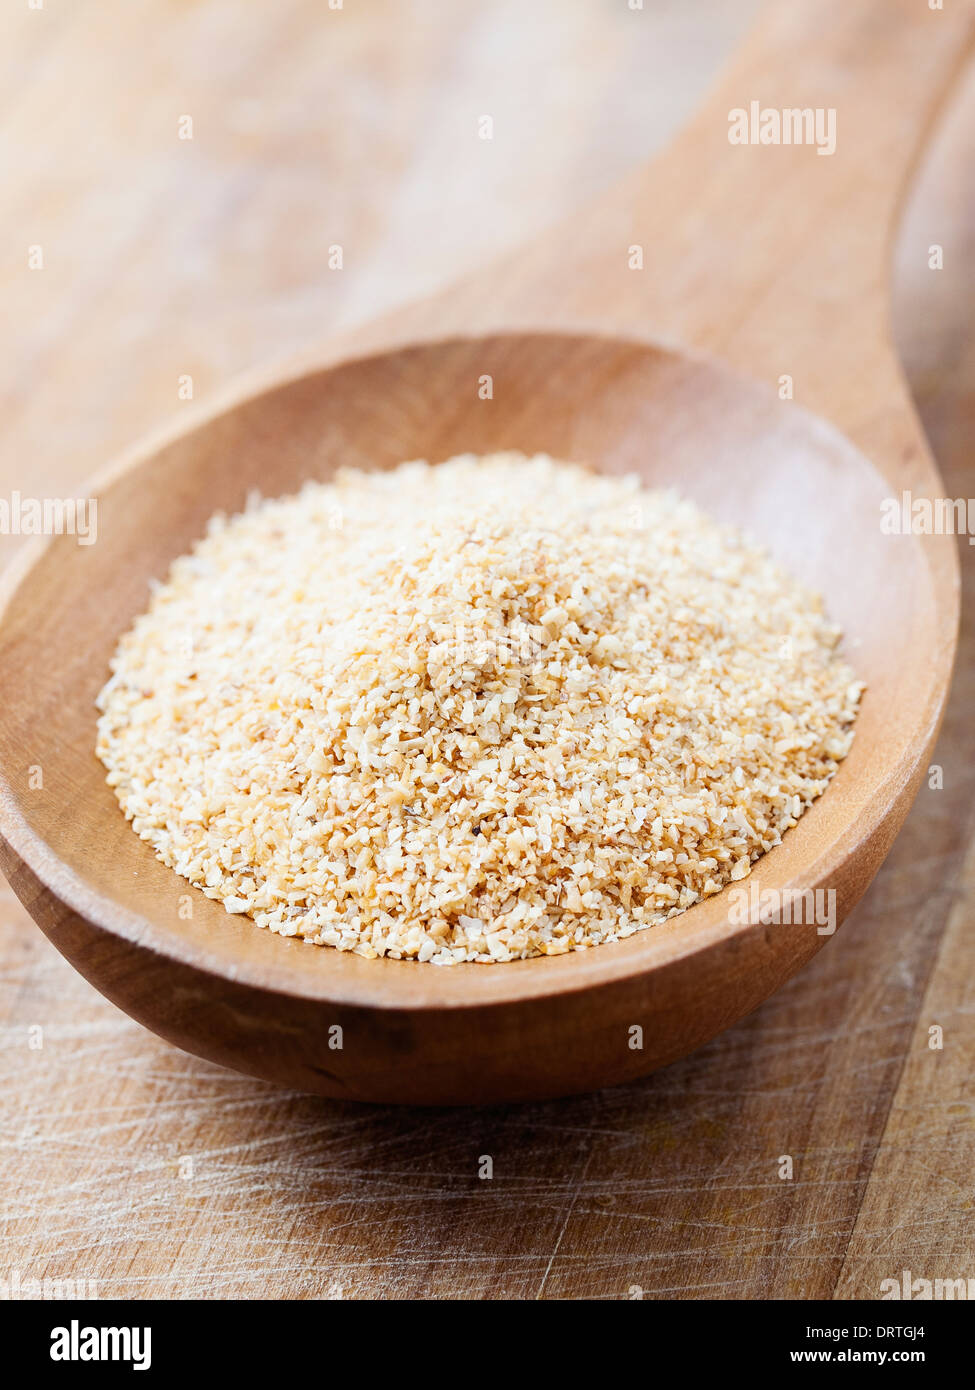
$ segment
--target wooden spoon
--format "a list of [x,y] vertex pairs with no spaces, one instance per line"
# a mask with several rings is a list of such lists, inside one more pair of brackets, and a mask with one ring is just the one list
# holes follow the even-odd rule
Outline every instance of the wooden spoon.
[[[343,463],[385,468],[404,458],[503,448],[537,449],[678,488],[715,515],[746,527],[794,572],[820,590],[847,635],[847,656],[868,683],[853,750],[824,796],[751,875],[756,890],[832,890],[837,921],[850,911],[878,869],[925,774],[949,683],[957,620],[957,565],[952,538],[881,533],[882,499],[937,496],[941,488],[890,343],[886,283],[891,236],[905,174],[972,37],[972,5],[955,0],[942,12],[918,0],[806,0],[774,6],[690,127],[664,155],[599,205],[452,291],[345,338],[297,369],[237,392],[232,402],[128,460],[98,485],[98,544],[57,536],[25,554],[6,577],[0,614],[0,823],[3,871],[50,939],[111,1000],[173,1043],[234,1068],[328,1095],[378,1101],[465,1103],[560,1095],[636,1078],[700,1045],[765,999],[828,939],[812,920],[796,926],[730,921],[726,893],[620,944],[504,965],[443,968],[349,955],[280,938],[228,914],[159,863],[125,822],[94,755],[95,700],[119,635],[148,601],[147,585],[199,536],[214,509],[239,510],[250,488],[278,495]],[[835,153],[819,153],[816,144],[731,144],[729,112],[762,108],[835,109]]]

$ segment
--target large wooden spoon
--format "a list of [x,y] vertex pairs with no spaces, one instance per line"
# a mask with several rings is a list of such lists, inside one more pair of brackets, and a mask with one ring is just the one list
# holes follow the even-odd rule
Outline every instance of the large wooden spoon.
[[[276,495],[345,463],[382,468],[406,458],[506,448],[539,449],[678,488],[718,516],[746,527],[799,576],[820,590],[847,635],[847,656],[868,683],[853,750],[824,796],[751,875],[757,890],[831,889],[840,921],[867,887],[902,823],[927,766],[949,683],[957,619],[957,562],[950,537],[882,533],[883,499],[935,497],[941,488],[893,351],[887,324],[887,259],[903,180],[972,37],[973,5],[957,0],[935,11],[922,0],[808,0],[775,5],[691,126],[664,155],[599,205],[448,293],[335,343],[310,362],[245,389],[183,433],[142,450],[100,483],[97,545],[60,535],[26,553],[5,580],[0,627],[0,823],[3,867],[19,896],[58,948],[110,999],[175,1044],[235,1068],[329,1095],[383,1101],[462,1103],[564,1094],[634,1078],[696,1047],[764,1000],[828,939],[812,920],[795,926],[730,921],[725,893],[621,944],[505,965],[444,968],[346,955],[274,936],[226,913],[160,864],[124,821],[94,753],[95,698],[119,635],[148,601],[147,585],[199,536],[214,509],[237,510],[251,487]],[[732,111],[800,109],[835,111],[835,145],[730,142]]]

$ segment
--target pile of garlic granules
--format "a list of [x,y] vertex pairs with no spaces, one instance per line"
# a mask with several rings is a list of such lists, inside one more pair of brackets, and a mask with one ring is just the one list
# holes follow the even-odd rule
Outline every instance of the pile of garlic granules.
[[288,498],[252,502],[238,517],[216,516],[190,555],[179,558],[117,650],[99,705],[97,752],[125,815],[163,861],[209,896],[275,932],[363,954],[445,964],[559,954],[630,936],[741,880],[823,791],[848,750],[862,685],[836,654],[839,632],[824,618],[821,603],[733,530],[713,522],[687,501],[542,456],[505,453],[370,472],[345,470]]

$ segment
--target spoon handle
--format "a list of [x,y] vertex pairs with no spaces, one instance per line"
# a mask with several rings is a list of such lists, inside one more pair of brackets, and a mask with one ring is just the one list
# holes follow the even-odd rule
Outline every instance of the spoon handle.
[[[609,311],[618,326],[643,323],[691,346],[702,348],[773,384],[790,377],[795,399],[830,418],[863,447],[884,447],[877,435],[877,406],[905,395],[887,323],[889,265],[900,203],[916,160],[975,38],[975,6],[968,0],[946,0],[945,10],[931,10],[926,0],[804,0],[795,4],[773,3],[695,118],[662,156],[614,199],[631,243],[643,244],[645,271],[629,274],[630,294],[617,290]],[[796,131],[796,110],[803,143],[784,143]],[[938,228],[931,226],[930,243],[938,243]]]
[[642,335],[716,355],[832,421],[874,458],[914,437],[920,484],[926,475],[925,448],[888,328],[888,266],[899,203],[913,165],[975,37],[975,0],[946,0],[943,11],[917,0],[774,0],[696,116],[663,153],[600,200],[548,233],[428,300],[412,305],[341,340],[342,350],[463,333],[541,327]]

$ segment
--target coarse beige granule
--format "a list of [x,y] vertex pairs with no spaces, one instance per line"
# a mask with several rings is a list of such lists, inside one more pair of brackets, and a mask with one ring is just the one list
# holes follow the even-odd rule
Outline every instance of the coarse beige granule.
[[848,750],[862,685],[835,653],[839,637],[815,599],[758,549],[680,498],[539,456],[506,454],[404,464],[389,472],[341,471],[330,485],[309,484],[295,497],[252,503],[239,517],[216,516],[191,554],[180,558],[119,646],[99,701],[98,752],[126,817],[165,863],[226,907],[280,933],[356,952],[446,964],[562,953],[631,935],[742,879],[824,789]]

